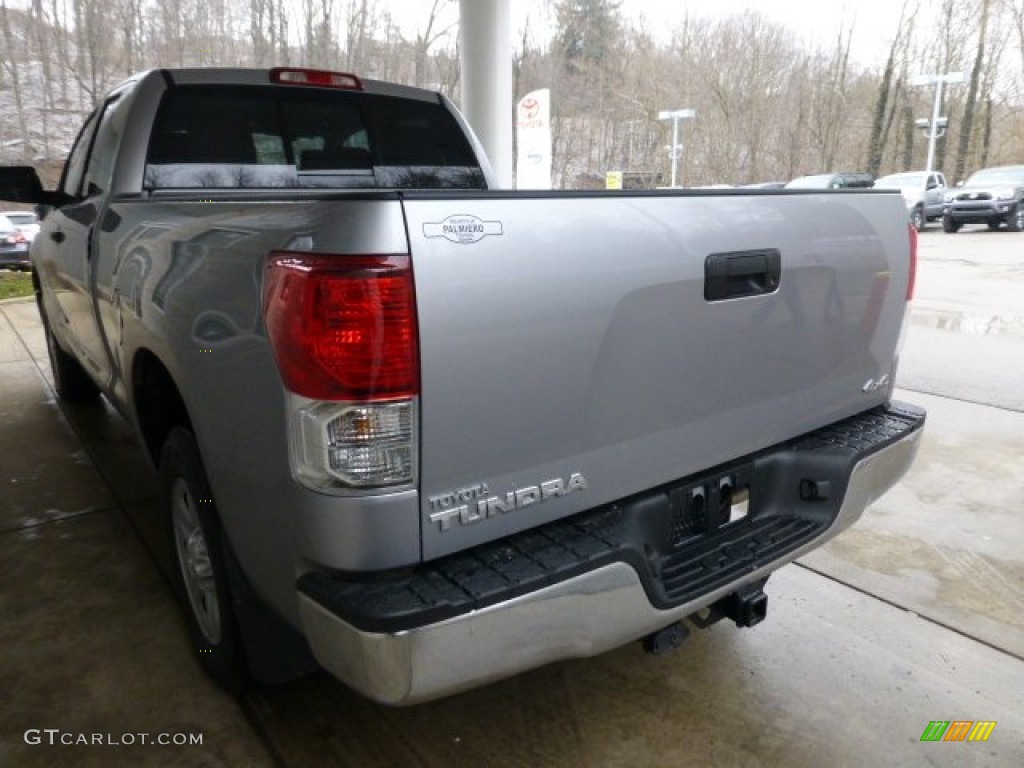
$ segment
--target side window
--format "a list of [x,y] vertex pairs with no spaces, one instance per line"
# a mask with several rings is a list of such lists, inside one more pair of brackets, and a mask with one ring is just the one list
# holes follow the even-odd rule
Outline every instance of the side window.
[[92,150],[90,154],[83,184],[85,194],[90,195],[100,192],[108,192],[111,188],[117,151],[123,131],[125,110],[121,108],[125,101],[116,95],[107,104],[100,120]]
[[61,191],[73,197],[78,197],[89,151],[95,132],[98,120],[99,110],[95,110],[89,117],[81,129],[70,154],[66,162],[60,187]]

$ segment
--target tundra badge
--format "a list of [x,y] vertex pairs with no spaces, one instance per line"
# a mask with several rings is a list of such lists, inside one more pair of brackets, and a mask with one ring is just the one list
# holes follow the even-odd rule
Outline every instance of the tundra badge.
[[571,474],[567,480],[557,478],[507,492],[504,497],[471,492],[488,488],[485,482],[470,489],[429,497],[430,504],[434,511],[429,514],[429,521],[439,524],[439,531],[449,531],[456,520],[462,525],[467,525],[505,513],[518,510],[586,489],[587,483],[582,473],[577,472]]

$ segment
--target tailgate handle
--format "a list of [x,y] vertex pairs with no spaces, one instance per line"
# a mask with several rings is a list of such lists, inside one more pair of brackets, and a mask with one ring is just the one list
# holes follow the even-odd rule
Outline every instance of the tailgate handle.
[[731,252],[712,254],[707,257],[705,264],[705,299],[710,302],[772,293],[779,287],[781,276],[781,255],[778,249],[762,249],[756,250]]

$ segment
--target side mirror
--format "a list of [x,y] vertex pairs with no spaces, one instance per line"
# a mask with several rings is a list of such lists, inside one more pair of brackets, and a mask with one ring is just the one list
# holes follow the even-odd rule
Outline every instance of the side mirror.
[[68,197],[64,193],[44,190],[36,170],[28,166],[2,166],[0,170],[0,200],[38,205],[59,206],[68,201]]

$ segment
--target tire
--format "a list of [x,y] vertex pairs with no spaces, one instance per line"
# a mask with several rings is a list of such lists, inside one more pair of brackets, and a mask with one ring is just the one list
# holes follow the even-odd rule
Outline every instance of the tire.
[[922,208],[918,205],[911,214],[911,223],[915,230],[919,232],[924,231],[927,225],[927,219]]
[[948,215],[944,215],[942,221],[943,230],[947,233],[955,233],[960,229],[962,225],[954,220]]
[[206,476],[194,437],[188,429],[178,426],[172,429],[161,451],[160,466],[160,495],[161,511],[169,527],[174,561],[173,576],[175,591],[184,610],[196,657],[209,676],[230,693],[239,695],[249,687],[251,681],[235,618],[225,563],[226,547]]
[[46,315],[40,308],[48,354],[54,382],[54,389],[59,399],[72,403],[96,403],[101,392],[76,359],[62,349],[54,336]]
[[1019,232],[1024,231],[1024,200],[1017,203],[1013,210],[1007,215],[1007,226],[1009,231],[1014,232]]
[[1003,222],[998,219],[990,220],[986,223],[989,230],[994,231],[998,230]]

